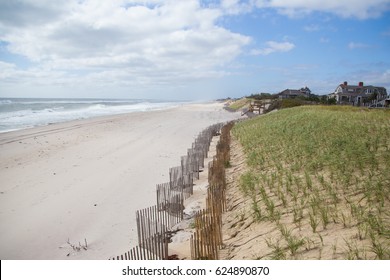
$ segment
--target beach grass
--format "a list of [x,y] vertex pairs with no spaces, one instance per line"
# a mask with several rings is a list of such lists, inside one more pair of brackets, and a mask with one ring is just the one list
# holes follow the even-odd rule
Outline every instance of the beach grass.
[[233,102],[228,106],[231,110],[236,111],[237,111],[244,108],[248,107],[252,99],[243,97],[245,98],[243,98],[239,99]]
[[[273,253],[267,256],[293,258],[313,258],[313,248],[318,251],[316,258],[323,258],[323,252],[333,252],[325,258],[358,259],[390,259],[390,110],[374,110],[343,106],[301,106],[282,110],[236,124],[232,132],[235,138],[241,143],[246,157],[247,171],[241,176],[240,187],[244,194],[251,197],[253,215],[258,223],[271,222],[281,231],[277,245],[268,243]],[[314,244],[310,250],[304,249],[304,244]],[[282,247],[286,252],[280,252]]]

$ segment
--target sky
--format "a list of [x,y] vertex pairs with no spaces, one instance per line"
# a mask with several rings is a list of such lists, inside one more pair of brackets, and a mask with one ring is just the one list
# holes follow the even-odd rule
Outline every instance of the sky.
[[331,94],[340,83],[358,84],[361,80],[366,85],[384,86],[390,94],[390,0],[219,0],[109,0],[0,0],[0,97],[93,98],[136,98],[194,100],[205,100],[229,97],[239,97],[261,92],[276,93],[288,88],[297,89],[308,86],[314,94]]

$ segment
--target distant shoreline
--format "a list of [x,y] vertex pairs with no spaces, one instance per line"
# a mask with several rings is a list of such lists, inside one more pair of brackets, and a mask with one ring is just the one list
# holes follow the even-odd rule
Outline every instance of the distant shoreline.
[[27,128],[39,127],[59,123],[76,120],[89,119],[94,117],[116,115],[127,113],[152,111],[172,108],[191,103],[180,101],[172,101],[132,99],[91,99],[47,98],[0,98],[0,133],[19,130]]

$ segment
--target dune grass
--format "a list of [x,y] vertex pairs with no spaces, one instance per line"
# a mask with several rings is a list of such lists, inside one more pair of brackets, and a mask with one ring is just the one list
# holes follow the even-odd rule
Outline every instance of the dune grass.
[[[390,110],[376,110],[339,106],[304,106],[287,109],[236,124],[232,132],[242,145],[247,159],[248,171],[241,177],[240,184],[242,192],[251,197],[253,214],[257,222],[270,221],[283,231],[275,244],[267,243],[275,251],[268,256],[283,256],[287,258],[300,258],[315,246],[319,251],[319,259],[323,249],[332,248],[333,258],[352,259],[390,259]],[[336,233],[337,237],[332,239],[329,235]]]
[[244,108],[249,107],[249,105],[252,99],[246,98],[245,97],[240,99],[239,99],[230,104],[229,107],[232,110],[237,111]]

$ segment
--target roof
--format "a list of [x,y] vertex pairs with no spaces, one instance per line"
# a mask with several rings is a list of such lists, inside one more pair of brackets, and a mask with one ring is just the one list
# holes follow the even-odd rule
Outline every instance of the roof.
[[311,92],[309,88],[305,87],[306,88],[302,88],[298,90],[296,89],[286,89],[279,93],[279,95],[307,95],[311,93],[309,92]]
[[283,91],[279,93],[282,94],[287,95],[285,94],[293,95],[297,95],[304,94],[299,90],[290,89],[286,89]]
[[[361,86],[357,85],[349,85],[341,84],[336,88],[335,93],[338,94],[357,95],[362,94],[366,94],[365,90],[366,91],[368,89],[377,89],[378,91],[382,93],[386,93],[386,89],[383,87],[379,87],[370,85],[366,86],[365,85]],[[342,89],[342,93],[337,91],[339,87]]]

